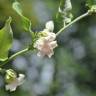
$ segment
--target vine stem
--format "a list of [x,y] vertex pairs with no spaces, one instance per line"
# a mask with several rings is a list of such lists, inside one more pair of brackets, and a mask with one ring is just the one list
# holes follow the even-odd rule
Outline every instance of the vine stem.
[[87,12],[80,16],[75,19],[67,25],[62,28],[58,31],[56,35],[58,36],[58,35],[71,25],[85,17],[89,15],[90,13],[90,11],[87,11]]
[[[89,15],[90,13],[88,10],[86,13],[80,16],[75,19],[70,23],[59,30],[56,35],[58,36],[58,35],[71,25],[76,22],[85,17]],[[25,53],[30,50],[28,49],[30,48],[26,48],[16,53],[11,56],[1,64],[0,63],[0,67],[1,67],[16,57]]]
[[4,62],[0,64],[0,68],[1,67],[10,61],[18,56],[23,54],[29,51],[29,48],[26,48],[16,53],[11,56],[6,60]]

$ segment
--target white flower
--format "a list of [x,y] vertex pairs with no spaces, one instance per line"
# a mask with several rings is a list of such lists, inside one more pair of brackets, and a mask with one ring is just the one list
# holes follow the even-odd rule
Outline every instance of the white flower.
[[42,37],[38,39],[34,45],[34,47],[38,49],[38,51],[39,51],[37,55],[40,56],[44,56],[47,55],[50,59],[51,57],[54,53],[53,49],[56,47],[57,47],[57,41],[55,41],[56,35],[55,33],[50,32],[46,32],[47,36],[46,37]]
[[19,77],[14,79],[13,81],[5,86],[6,90],[15,91],[17,87],[17,86],[21,85],[24,81],[24,79],[25,75],[23,74],[19,74]]
[[54,24],[53,21],[48,21],[45,26],[45,29],[48,29],[49,32],[53,32],[54,28]]
[[54,53],[53,49],[56,47],[57,47],[57,41],[54,39],[56,39],[56,35],[57,34],[53,33],[54,28],[54,24],[53,21],[48,21],[45,26],[45,28],[42,32],[41,30],[41,33],[39,33],[43,35],[40,35],[39,39],[37,39],[37,40],[34,44],[34,48],[38,49],[38,51],[39,51],[37,55],[40,56],[48,56],[50,59],[51,57]]

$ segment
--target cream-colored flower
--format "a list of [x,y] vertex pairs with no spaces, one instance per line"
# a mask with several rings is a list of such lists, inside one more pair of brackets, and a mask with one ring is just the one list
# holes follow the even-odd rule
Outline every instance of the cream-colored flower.
[[[38,49],[38,51],[39,51],[37,55],[40,56],[44,56],[47,55],[50,59],[51,57],[54,53],[53,49],[56,47],[57,47],[57,41],[54,41],[56,37],[57,36],[52,35],[54,36],[50,35],[46,37],[42,37],[38,39],[34,45],[34,47]],[[53,34],[54,34],[54,33],[53,32]]]
[[57,41],[54,39],[56,39],[56,35],[57,34],[53,33],[54,28],[54,24],[53,21],[48,21],[45,26],[45,29],[39,33],[42,34],[39,38],[34,44],[34,48],[38,49],[38,54],[36,55],[41,56],[48,56],[50,59],[51,57],[54,53],[53,49],[56,47],[57,47]]
[[23,83],[24,81],[25,75],[23,74],[19,74],[19,77],[14,79],[14,80],[5,86],[6,90],[15,91],[17,87]]

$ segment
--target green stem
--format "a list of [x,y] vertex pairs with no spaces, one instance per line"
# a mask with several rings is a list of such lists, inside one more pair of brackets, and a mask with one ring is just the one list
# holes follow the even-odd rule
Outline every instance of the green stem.
[[18,56],[23,54],[27,52],[28,50],[29,52],[29,48],[26,48],[16,53],[11,56],[5,61],[1,64],[0,63],[0,67],[1,67],[10,61]]
[[85,17],[89,15],[90,13],[88,10],[86,13],[78,17],[71,22],[70,23],[59,30],[56,35],[58,36],[58,35],[71,25]]

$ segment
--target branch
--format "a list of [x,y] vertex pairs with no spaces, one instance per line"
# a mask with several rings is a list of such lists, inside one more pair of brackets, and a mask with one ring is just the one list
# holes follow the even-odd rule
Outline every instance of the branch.
[[87,11],[86,13],[78,17],[71,22],[70,23],[59,30],[56,35],[58,36],[58,35],[71,25],[85,17],[89,15],[90,15],[90,11]]
[[10,61],[18,56],[23,54],[29,51],[29,48],[26,48],[16,53],[11,56],[6,60],[4,62],[0,64],[0,68],[1,67]]

